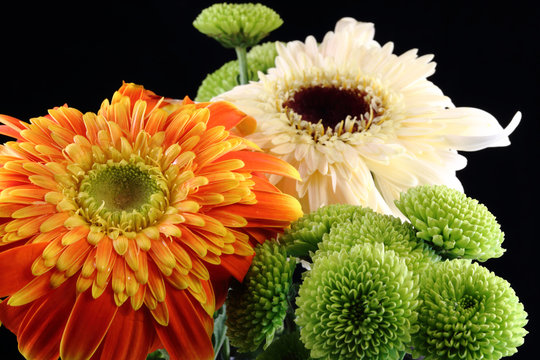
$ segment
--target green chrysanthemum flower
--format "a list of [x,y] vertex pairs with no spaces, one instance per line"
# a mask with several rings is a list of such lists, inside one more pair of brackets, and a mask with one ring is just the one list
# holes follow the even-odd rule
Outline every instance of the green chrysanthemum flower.
[[310,259],[310,253],[314,253],[318,249],[318,244],[322,241],[323,235],[329,232],[333,224],[337,224],[345,222],[349,222],[362,216],[368,212],[374,212],[371,209],[353,205],[345,204],[334,204],[321,207],[315,211],[306,214],[291,224],[290,228],[286,229],[279,241],[286,245],[288,253],[294,256],[306,259]]
[[[216,71],[208,75],[202,82],[198,90],[195,101],[201,102],[208,101],[218,95],[230,90],[240,84],[238,80],[240,75],[239,70],[238,60],[234,60],[226,63]],[[274,60],[277,55],[276,42],[268,42],[263,44],[255,46],[247,53],[247,61],[249,80],[255,81],[259,81],[258,71],[265,73],[269,68],[274,67]]]
[[463,258],[484,261],[490,258],[500,257],[504,252],[501,246],[504,239],[504,235],[494,215],[489,212],[487,208],[476,200],[468,197],[457,190],[440,185],[425,185],[412,188],[401,194],[400,199],[396,201],[396,206],[411,222],[417,231],[417,236],[432,244],[435,250],[442,256],[448,258]]
[[276,332],[283,328],[283,322],[289,307],[288,297],[292,283],[292,278],[296,263],[295,259],[288,258],[284,247],[273,241],[267,241],[263,244],[257,246],[255,250],[256,254],[243,283],[233,286],[229,294],[227,302],[227,332],[231,345],[237,347],[240,352],[254,351],[266,340],[266,347],[271,343]]
[[497,276],[484,267],[471,261],[458,259],[439,262],[426,275],[422,281],[419,298],[422,302],[418,309],[418,332],[413,335],[414,356],[424,355],[426,360],[443,360],[447,359],[460,360],[473,360],[478,359],[493,360],[514,354],[522,343],[527,332],[524,327],[527,322],[527,315],[517,296],[507,281]]
[[245,48],[253,46],[259,42],[271,32],[281,26],[283,21],[277,13],[264,5],[251,3],[239,4],[219,3],[221,4],[215,4],[203,10],[197,17],[193,23],[194,27],[202,33],[215,39],[225,47],[230,48],[240,47]]
[[382,243],[356,246],[349,250],[333,253],[314,262],[312,270],[307,273],[301,286],[297,299],[296,322],[301,328],[301,339],[310,351],[313,358],[333,359],[398,359],[410,341],[410,334],[415,318],[415,309],[418,303],[418,285],[416,278],[394,251],[386,250]]
[[311,359],[309,350],[306,349],[300,339],[300,334],[299,329],[291,333],[287,333],[282,335],[269,346],[264,352],[257,356],[256,360],[307,360]]
[[399,218],[389,215],[380,214],[375,212],[366,212],[363,216],[354,220],[356,221],[334,224],[331,228],[329,233],[323,235],[322,241],[313,258],[314,263],[320,257],[337,251],[348,250],[357,245],[362,244],[384,243],[386,250],[393,250],[399,256],[404,259],[410,271],[420,273],[433,262],[441,259],[423,240],[417,238],[414,230],[410,223],[402,222]]

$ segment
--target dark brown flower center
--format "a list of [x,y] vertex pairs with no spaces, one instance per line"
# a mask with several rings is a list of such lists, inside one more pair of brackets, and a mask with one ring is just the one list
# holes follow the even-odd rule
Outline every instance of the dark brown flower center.
[[365,114],[370,112],[370,105],[366,100],[367,93],[357,89],[342,89],[332,86],[322,86],[321,85],[302,88],[286,101],[283,105],[289,108],[302,117],[302,120],[308,121],[312,123],[318,123],[321,119],[323,125],[329,128],[333,128],[348,117],[347,116],[360,118]]

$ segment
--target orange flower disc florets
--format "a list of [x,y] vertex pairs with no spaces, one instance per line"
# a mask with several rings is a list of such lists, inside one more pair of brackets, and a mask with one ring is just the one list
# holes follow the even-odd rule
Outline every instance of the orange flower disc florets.
[[[173,359],[199,359],[214,358],[210,340],[213,311],[223,303],[230,277],[242,279],[250,263],[254,244],[274,235],[302,214],[297,200],[278,191],[258,172],[266,172],[298,178],[296,170],[286,163],[258,151],[257,147],[241,137],[254,130],[254,121],[226,102],[193,104],[188,98],[182,102],[165,100],[135,84],[124,84],[110,101],[104,101],[98,113],[81,113],[74,108],[62,107],[50,110],[48,116],[32,119],[30,124],[0,115],[0,133],[17,139],[0,147],[0,297],[8,296],[0,305],[0,320],[17,335],[21,351],[28,359],[106,359],[117,358],[144,359],[148,351],[165,346]],[[39,336],[45,327],[49,335],[47,342]]]

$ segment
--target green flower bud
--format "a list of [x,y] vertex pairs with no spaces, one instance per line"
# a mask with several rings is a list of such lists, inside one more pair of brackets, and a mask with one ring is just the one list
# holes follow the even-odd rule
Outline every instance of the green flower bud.
[[504,252],[501,246],[504,239],[504,235],[494,215],[489,212],[487,208],[476,200],[468,197],[460,191],[440,185],[425,185],[409,189],[407,192],[401,194],[400,199],[395,202],[397,207],[411,222],[413,226],[417,231],[417,236],[431,244],[440,255],[447,258],[463,258],[484,261],[490,258],[500,257]]
[[227,332],[231,345],[237,347],[240,352],[247,352],[256,350],[262,342],[266,342],[265,347],[271,343],[275,334],[283,328],[283,324],[289,305],[288,298],[292,283],[292,278],[296,263],[295,259],[288,258],[284,247],[273,241],[268,241],[256,247],[252,264],[242,284],[234,284],[227,299]]
[[219,3],[221,4],[215,4],[203,10],[197,17],[193,23],[194,27],[202,33],[215,39],[227,48],[234,48],[238,47],[245,48],[253,46],[258,43],[272,31],[282,25],[283,21],[277,13],[264,5],[251,3],[239,4]]
[[286,245],[288,253],[294,256],[306,259],[310,259],[310,254],[317,250],[319,242],[322,241],[323,235],[329,232],[333,224],[338,224],[344,222],[349,222],[363,215],[367,212],[374,212],[371,209],[353,205],[343,204],[333,204],[324,206],[313,212],[309,213],[292,223],[290,228],[285,229],[283,236],[278,240]]
[[387,250],[392,250],[406,262],[408,269],[419,274],[435,261],[439,261],[440,257],[422,240],[417,238],[414,230],[410,223],[403,222],[398,218],[390,215],[386,215],[373,212],[366,212],[363,216],[354,220],[356,221],[334,224],[331,228],[329,233],[323,235],[322,241],[319,245],[319,248],[313,257],[313,261],[322,256],[326,256],[333,252],[344,250],[348,250],[357,245],[383,243]]
[[512,355],[523,342],[527,331],[523,328],[527,322],[527,316],[523,306],[508,282],[478,264],[467,260],[448,260],[434,264],[431,271],[426,272],[421,282],[419,298],[422,302],[418,309],[418,330],[413,336],[414,357],[424,355],[426,360],[474,360],[478,359],[493,360]]
[[317,258],[300,287],[297,299],[296,322],[301,328],[301,339],[307,348],[311,350],[311,357],[326,359],[375,359],[388,360],[399,359],[410,341],[410,336],[415,320],[415,309],[418,304],[418,282],[403,260],[398,257],[394,251],[386,250],[383,243],[356,245],[349,250],[332,253],[325,257]]

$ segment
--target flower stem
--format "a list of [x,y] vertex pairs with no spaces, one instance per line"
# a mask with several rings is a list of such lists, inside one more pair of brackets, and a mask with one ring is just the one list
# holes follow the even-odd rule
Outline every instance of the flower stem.
[[247,59],[247,52],[245,47],[235,47],[235,49],[237,56],[238,60],[240,77],[239,82],[240,80],[240,85],[247,84],[249,80],[248,76]]

